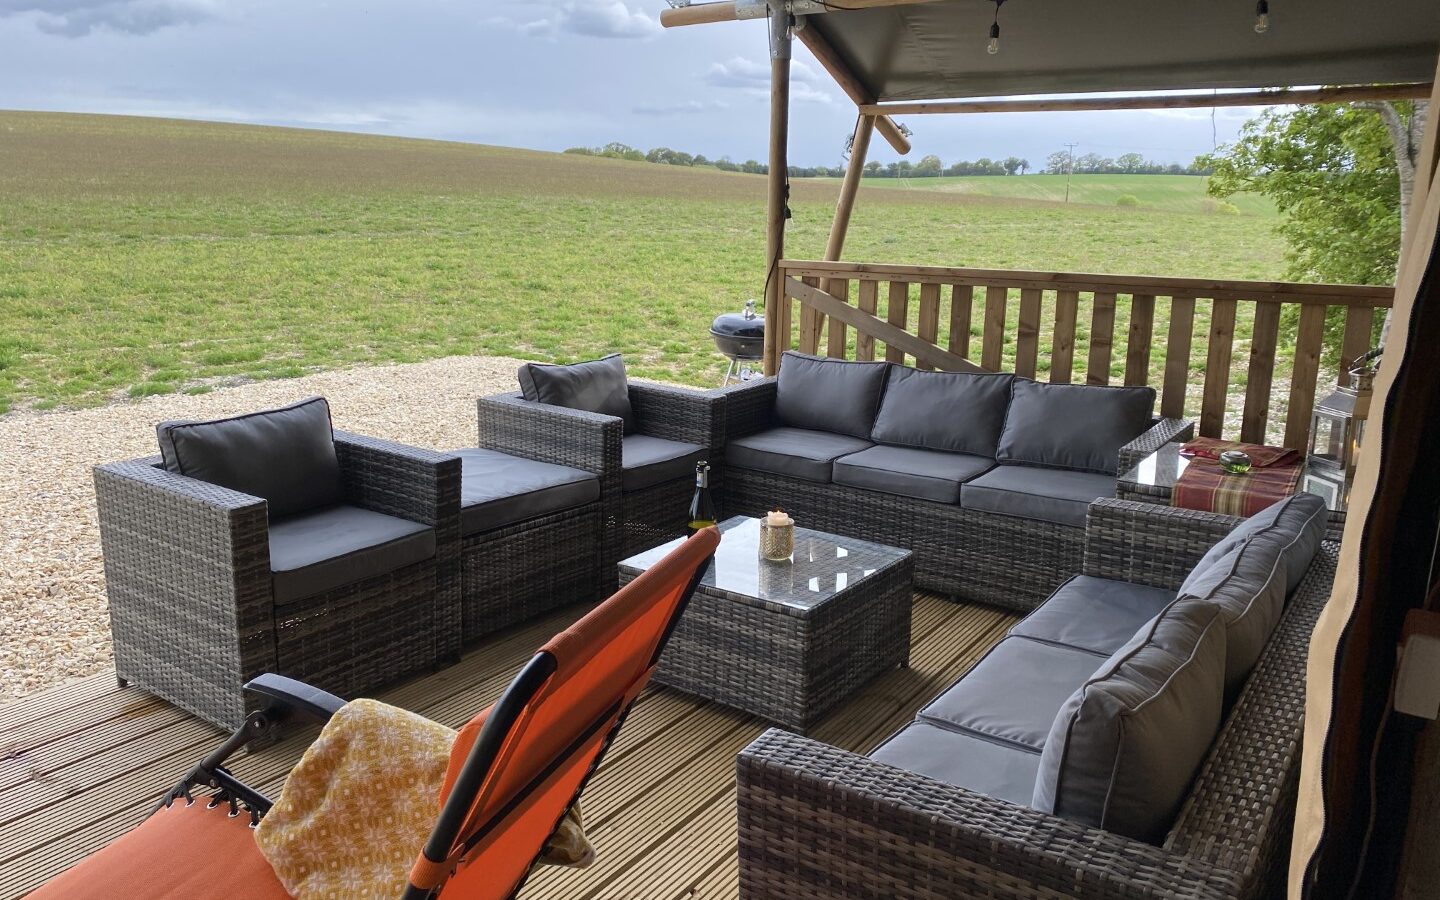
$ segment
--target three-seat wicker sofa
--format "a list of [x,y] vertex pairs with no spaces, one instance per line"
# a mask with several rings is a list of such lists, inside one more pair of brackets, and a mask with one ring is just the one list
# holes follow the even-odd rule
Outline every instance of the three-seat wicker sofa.
[[841,361],[786,352],[778,378],[751,381],[724,389],[723,490],[725,513],[759,515],[779,504],[808,527],[856,536],[914,551],[917,586],[948,595],[1025,612],[1032,609],[1081,566],[1086,508],[1095,498],[1115,496],[1116,474],[1167,442],[1191,438],[1191,422],[1152,416],[1155,394],[1152,388],[1047,384],[1011,375],[929,372],[890,363]]

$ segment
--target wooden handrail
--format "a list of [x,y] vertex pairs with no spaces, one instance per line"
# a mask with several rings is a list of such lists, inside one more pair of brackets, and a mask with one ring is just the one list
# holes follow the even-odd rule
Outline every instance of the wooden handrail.
[[997,284],[1016,289],[1107,291],[1171,296],[1177,294],[1207,298],[1318,304],[1328,306],[1355,306],[1386,309],[1393,304],[1394,288],[1359,285],[1204,279],[1179,277],[1122,275],[1101,273],[1073,273],[981,268],[907,265],[786,259],[781,261],[780,268],[797,277],[868,279],[884,281],[901,280],[911,283],[957,283]]
[[[1393,304],[1394,290],[1386,287],[842,262],[781,260],[778,275],[786,301],[780,304],[770,363],[778,365],[779,352],[795,343],[793,300],[800,301],[798,349],[843,358],[852,351],[846,328],[854,328],[853,355],[858,360],[876,360],[880,342],[885,360],[950,371],[1012,371],[1058,383],[1149,385],[1156,388],[1162,415],[1195,417],[1200,435],[1258,442],[1282,439],[1268,426],[1278,407],[1284,410],[1283,444],[1305,448],[1322,365],[1338,360],[1337,379],[1344,385],[1348,364],[1369,348],[1379,312]],[[1283,349],[1280,342],[1282,311],[1287,303],[1299,307],[1298,326]],[[1343,337],[1325,327],[1329,310],[1343,311]],[[980,341],[972,341],[972,322]]]

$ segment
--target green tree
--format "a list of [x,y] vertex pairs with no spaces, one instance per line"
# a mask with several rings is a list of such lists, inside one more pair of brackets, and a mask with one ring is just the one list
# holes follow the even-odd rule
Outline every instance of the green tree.
[[1144,158],[1141,154],[1134,152],[1120,155],[1115,161],[1115,165],[1119,168],[1122,173],[1129,174],[1136,174],[1142,172],[1146,165]]
[[931,154],[923,157],[915,167],[912,173],[917,177],[937,177],[941,175],[943,171],[943,164],[939,156]]
[[1398,143],[1385,119],[1373,107],[1350,104],[1329,104],[1267,111],[1243,125],[1238,141],[1196,161],[1196,166],[1214,168],[1207,190],[1212,196],[1224,198],[1245,190],[1271,197],[1284,217],[1278,229],[1287,242],[1288,276],[1299,280],[1389,285],[1394,281],[1402,230],[1402,207],[1408,204],[1408,195],[1402,199],[1399,158],[1413,163],[1422,112],[1412,103],[1387,104],[1401,129]]

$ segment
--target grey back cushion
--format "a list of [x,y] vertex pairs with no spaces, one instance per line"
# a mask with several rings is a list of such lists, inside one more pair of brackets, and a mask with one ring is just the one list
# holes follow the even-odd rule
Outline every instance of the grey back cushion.
[[1236,547],[1254,537],[1260,537],[1277,545],[1285,567],[1286,594],[1292,593],[1303,577],[1323,541],[1328,521],[1328,511],[1323,500],[1316,495],[1301,493],[1277,502],[1242,522],[1231,533],[1211,547],[1192,571],[1182,586],[1182,593],[1193,580],[1204,577],[1210,567]]
[[1000,373],[970,373],[928,372],[905,366],[892,366],[870,439],[880,443],[966,453],[994,459],[1004,422],[1014,376]]
[[600,359],[568,365],[527,363],[520,366],[517,376],[523,399],[617,417],[623,420],[623,432],[628,435],[636,430],[636,422],[628,392],[628,380],[621,354],[611,354]]
[[1287,596],[1309,566],[1323,538],[1329,515],[1321,499],[1312,495],[1297,495],[1268,508],[1245,522],[1211,551],[1221,550],[1212,560],[1208,554],[1182,584],[1179,595],[1213,603],[1221,610],[1227,633],[1226,696],[1231,701],[1239,694],[1284,613]]
[[1115,387],[1037,383],[1028,379],[1016,378],[996,458],[1000,461],[1117,475],[1119,449],[1149,429],[1156,392],[1150,387]]
[[869,440],[890,365],[883,362],[855,362],[818,357],[787,351],[783,356],[777,381],[776,414],[780,425],[849,435]]
[[287,407],[207,422],[166,422],[156,427],[162,454],[169,471],[266,499],[272,519],[340,503],[343,492],[328,403],[318,396]]
[[1222,716],[1226,632],[1215,605],[1182,598],[1163,610],[1102,665],[1095,675],[1069,698],[1058,713],[1042,751],[1033,800],[1036,809],[1143,841],[1159,844],[1170,827],[1219,730]]

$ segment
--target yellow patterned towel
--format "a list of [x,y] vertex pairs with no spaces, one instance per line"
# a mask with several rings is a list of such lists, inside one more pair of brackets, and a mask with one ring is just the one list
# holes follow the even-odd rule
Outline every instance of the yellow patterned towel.
[[256,843],[287,891],[297,900],[395,898],[405,891],[408,873],[437,818],[438,800],[455,731],[411,712],[364,698],[348,703],[334,715],[291,774],[277,802],[255,830]]
[[[409,872],[438,816],[440,794],[456,732],[414,713],[372,700],[351,700],[333,716],[293,770],[278,800],[255,831],[257,846],[294,900],[361,900],[399,897],[407,886]],[[571,808],[544,849],[540,863],[584,868],[592,864],[595,854],[584,833],[578,802]]]

